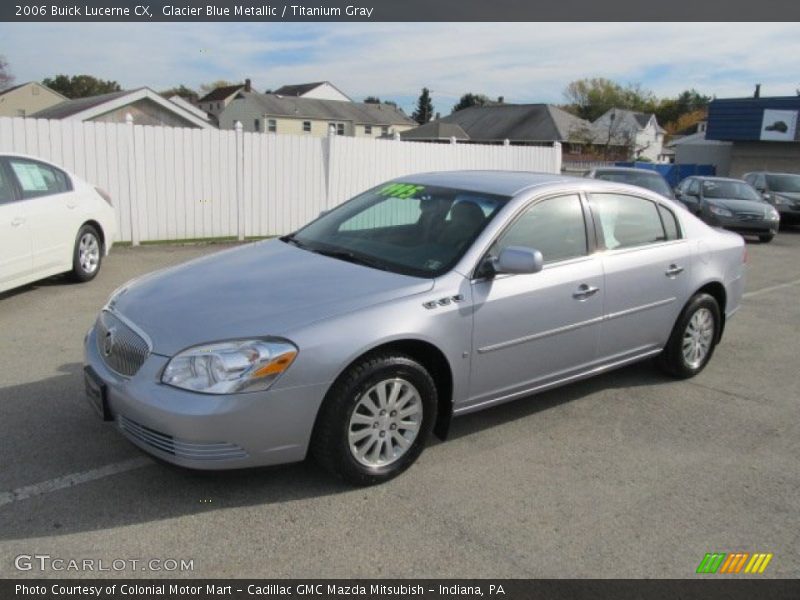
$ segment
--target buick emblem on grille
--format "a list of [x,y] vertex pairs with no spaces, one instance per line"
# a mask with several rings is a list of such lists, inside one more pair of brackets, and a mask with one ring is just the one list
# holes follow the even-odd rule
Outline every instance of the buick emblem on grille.
[[116,327],[111,327],[107,331],[103,340],[103,351],[106,356],[110,356],[113,351],[116,331]]

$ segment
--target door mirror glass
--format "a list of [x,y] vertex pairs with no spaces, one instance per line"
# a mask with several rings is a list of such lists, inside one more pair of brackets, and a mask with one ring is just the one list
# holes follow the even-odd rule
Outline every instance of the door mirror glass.
[[542,253],[538,250],[530,248],[518,246],[509,246],[502,250],[499,256],[494,262],[494,269],[496,273],[521,274],[529,274],[536,273],[542,270],[544,262]]

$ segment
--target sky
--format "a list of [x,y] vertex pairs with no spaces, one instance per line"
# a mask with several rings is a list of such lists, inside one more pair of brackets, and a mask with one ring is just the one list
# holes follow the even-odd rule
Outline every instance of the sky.
[[88,74],[117,81],[125,88],[148,86],[158,91],[181,84],[196,88],[203,83],[222,79],[240,82],[249,76],[258,91],[282,85],[327,80],[357,101],[368,95],[396,101],[410,113],[423,85],[431,90],[436,111],[446,115],[464,92],[483,93],[491,97],[503,96],[508,103],[564,103],[563,90],[570,81],[587,77],[605,77],[623,83],[639,83],[660,97],[668,97],[690,88],[719,97],[751,96],[755,83],[762,83],[762,96],[793,95],[800,86],[800,25],[794,23],[249,23],[1,23],[0,28],[0,54],[5,56],[18,83],[61,74]]

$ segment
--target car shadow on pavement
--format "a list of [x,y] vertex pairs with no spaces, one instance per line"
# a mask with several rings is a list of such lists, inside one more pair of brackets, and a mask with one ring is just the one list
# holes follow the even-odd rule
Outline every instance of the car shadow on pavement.
[[[120,435],[112,424],[101,422],[84,398],[82,367],[78,362],[61,366],[59,375],[35,382],[0,389],[0,454],[4,459],[0,474],[0,541],[55,536],[87,531],[102,530],[199,514],[221,509],[284,503],[340,494],[364,494],[363,490],[353,488],[333,478],[309,461],[284,466],[226,471],[193,471],[155,460],[141,467],[18,500],[1,502],[8,492],[56,480],[68,475],[90,472],[108,465],[123,464],[145,455]],[[451,427],[450,438],[457,439],[579,399],[598,391],[612,388],[646,386],[673,381],[661,375],[647,362],[561,388],[456,419]],[[428,445],[431,451],[441,442],[434,440]]]

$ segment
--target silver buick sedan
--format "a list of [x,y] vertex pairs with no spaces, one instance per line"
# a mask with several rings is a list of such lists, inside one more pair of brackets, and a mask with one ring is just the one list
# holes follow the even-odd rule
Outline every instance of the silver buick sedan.
[[112,295],[85,339],[85,379],[88,398],[100,415],[140,448],[164,460],[195,469],[222,469],[302,461],[309,453],[328,470],[355,484],[377,484],[400,474],[418,458],[432,432],[444,439],[452,418],[653,357],[670,376],[692,378],[707,365],[730,317],[738,310],[744,285],[746,254],[741,236],[709,227],[674,202],[641,188],[608,182],[531,173],[469,171],[413,175],[378,186],[337,207],[290,235],[231,249],[128,282]]

